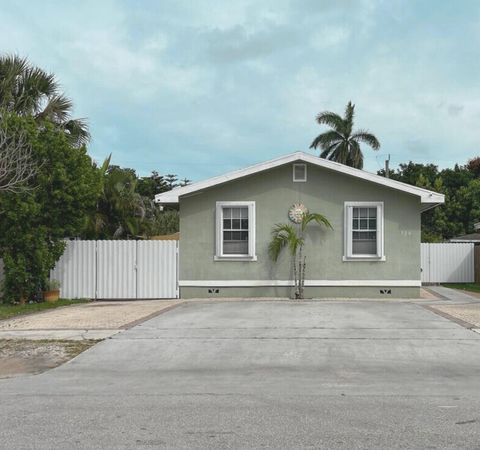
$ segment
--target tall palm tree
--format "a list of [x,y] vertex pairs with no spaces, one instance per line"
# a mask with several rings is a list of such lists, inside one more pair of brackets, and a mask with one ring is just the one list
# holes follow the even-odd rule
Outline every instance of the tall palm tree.
[[72,101],[60,92],[60,87],[53,74],[49,74],[41,69],[30,64],[26,58],[21,58],[16,55],[2,55],[0,59],[0,109],[23,116],[32,115],[39,124],[47,120],[64,130],[72,144],[78,147],[89,142],[90,136],[85,119],[72,119],[71,115],[73,107]]
[[354,121],[354,111],[355,105],[349,102],[346,108],[344,117],[329,111],[322,112],[317,115],[316,120],[320,125],[324,124],[330,127],[331,129],[317,136],[313,141],[309,148],[321,149],[320,157],[327,159],[360,169],[363,169],[363,154],[359,143],[364,143],[376,150],[380,149],[380,144],[377,138],[366,130],[360,130],[352,132]]
[[300,223],[296,225],[288,224],[276,224],[272,231],[272,239],[269,245],[269,251],[270,257],[275,263],[284,248],[288,248],[292,261],[295,287],[294,298],[299,299],[304,299],[304,285],[306,265],[306,256],[303,255],[303,249],[305,242],[305,233],[309,224],[313,222],[331,229],[333,228],[327,218],[321,214],[307,212],[302,215]]

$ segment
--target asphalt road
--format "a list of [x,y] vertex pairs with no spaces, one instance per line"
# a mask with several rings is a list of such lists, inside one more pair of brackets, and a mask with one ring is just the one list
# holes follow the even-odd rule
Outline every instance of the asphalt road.
[[135,448],[228,449],[233,448],[314,449],[480,449],[480,335],[468,330],[413,303],[401,302],[322,302],[251,301],[185,304],[101,343],[65,365],[44,374],[0,381],[0,447],[7,449],[128,449]]

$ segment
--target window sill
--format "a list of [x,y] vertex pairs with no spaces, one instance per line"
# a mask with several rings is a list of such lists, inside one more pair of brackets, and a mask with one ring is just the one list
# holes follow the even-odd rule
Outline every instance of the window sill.
[[385,256],[380,257],[376,256],[369,257],[367,256],[351,257],[343,256],[343,262],[383,262],[387,261]]
[[231,255],[225,256],[221,256],[215,255],[214,257],[214,261],[247,261],[252,262],[257,261],[257,257],[256,255],[252,256],[245,255],[235,256]]

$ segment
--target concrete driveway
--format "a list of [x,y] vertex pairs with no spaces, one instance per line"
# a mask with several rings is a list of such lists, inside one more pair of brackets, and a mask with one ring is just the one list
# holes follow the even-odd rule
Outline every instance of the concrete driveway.
[[240,448],[411,449],[480,449],[480,335],[410,302],[340,301],[327,302],[251,301],[247,302],[196,302],[185,304],[104,341],[63,366],[40,375],[0,381],[0,443],[8,449],[96,448],[101,449],[145,448],[218,449]]

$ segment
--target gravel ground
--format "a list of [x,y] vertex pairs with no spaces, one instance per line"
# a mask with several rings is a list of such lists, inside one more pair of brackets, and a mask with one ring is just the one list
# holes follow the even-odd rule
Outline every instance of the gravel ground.
[[51,310],[40,313],[18,317],[0,322],[0,331],[25,330],[90,330],[124,329],[137,322],[181,302],[177,300],[145,300],[143,301],[125,301],[95,302]]
[[6,378],[14,376],[29,374],[36,374],[58,366],[64,363],[89,348],[97,342],[92,340],[76,341],[40,341],[18,340],[0,340],[0,378]]
[[456,305],[436,305],[432,306],[432,309],[436,310],[449,315],[462,321],[472,325],[476,328],[480,328],[480,303],[470,303],[472,304]]

